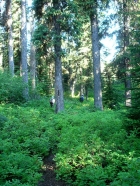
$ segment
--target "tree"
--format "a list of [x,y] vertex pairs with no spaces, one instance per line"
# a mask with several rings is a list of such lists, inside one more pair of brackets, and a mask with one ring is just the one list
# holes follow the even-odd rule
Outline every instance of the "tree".
[[[5,66],[9,65],[9,71],[13,77],[14,75],[14,59],[13,42],[13,26],[12,9],[12,1],[10,0],[8,0],[4,2],[0,2],[0,23],[3,29],[1,29],[5,31],[6,41],[3,41],[3,45],[2,43],[3,47],[5,42],[7,47],[5,48],[4,53],[8,53],[8,56],[7,55],[7,60],[5,60]],[[8,65],[7,63],[6,65],[7,61],[8,59]],[[8,52],[7,51],[6,49],[8,48]]]
[[118,0],[118,17],[120,28],[118,40],[119,45],[120,49],[120,53],[119,55],[120,60],[117,59],[118,63],[116,63],[118,67],[118,73],[119,73],[123,83],[124,83],[125,88],[124,92],[125,96],[125,106],[130,107],[131,107],[132,101],[132,90],[131,88],[132,84],[131,80],[132,80],[131,74],[132,62],[133,61],[131,57],[130,51],[130,47],[134,41],[135,40],[133,34],[133,29],[135,29],[134,26],[137,15],[136,11],[137,3],[136,1],[121,0]]
[[123,51],[124,55],[123,59],[125,68],[125,105],[127,106],[131,106],[131,81],[130,77],[131,79],[130,70],[130,61],[129,57],[127,53],[128,53],[128,49],[127,51],[129,44],[129,25],[128,8],[128,4],[127,0],[123,0],[123,35],[124,33],[123,38]]
[[[62,77],[62,73],[61,56],[61,32],[60,23],[59,23],[61,20],[61,16],[59,14],[55,14],[53,20],[54,18],[54,26],[55,34],[54,45],[55,55],[54,53],[55,57],[55,93],[56,109],[56,113],[64,110],[64,105],[63,92]],[[53,0],[54,11],[59,12],[60,9],[58,8],[60,7],[59,0]]]
[[[60,111],[64,110],[63,86],[62,77],[62,67],[61,60],[64,53],[62,50],[62,39],[63,41],[67,32],[73,40],[74,37],[75,39],[75,45],[77,45],[77,32],[79,32],[77,24],[76,13],[74,2],[70,1],[60,0],[62,1],[55,0],[51,2],[49,1],[43,1],[38,3],[38,0],[34,0],[34,9],[39,22],[39,27],[37,28],[41,28],[40,33],[39,32],[35,32],[35,37],[41,39],[41,43],[39,39],[36,39],[35,43],[43,50],[42,58],[45,57],[45,58],[49,55],[54,58],[55,66],[55,90],[56,108],[56,112],[60,112]],[[46,63],[49,67],[47,60]]]
[[94,102],[95,108],[97,108],[101,110],[103,110],[102,99],[102,94],[101,81],[101,77],[100,60],[100,52],[99,43],[98,28],[97,11],[97,0],[94,4],[93,8],[95,12],[94,12],[90,15],[91,25],[91,29],[92,45],[93,61],[93,66],[94,82]]
[[8,18],[7,22],[8,30],[8,37],[9,35],[8,41],[9,39],[8,43],[8,47],[9,55],[8,53],[9,57],[9,70],[12,76],[14,76],[14,58],[13,43],[13,28],[12,21],[13,23],[12,18],[12,2],[13,1],[9,0],[7,5],[8,7],[7,6],[8,11],[7,9]]
[[33,92],[34,91],[36,87],[36,53],[35,46],[32,40],[33,35],[34,31],[34,26],[35,24],[33,12],[31,17],[30,24],[30,31],[31,39],[30,54],[30,75],[32,87]]
[[132,102],[131,103],[131,107],[129,107],[127,108],[128,112],[128,117],[132,119],[131,121],[126,124],[128,130],[137,130],[139,136],[140,128],[140,88],[140,60],[139,62],[140,56],[140,47],[139,43],[140,33],[139,31],[140,29],[139,11],[140,5],[136,1],[130,9],[131,11],[131,17],[130,26],[131,30],[130,35],[130,42],[129,47],[131,66],[130,72],[131,74],[131,98]]
[[21,62],[21,1],[16,0],[12,0],[12,5],[13,3],[12,9],[13,25],[13,34],[14,38],[13,36],[14,42],[14,60],[15,70],[15,74],[19,74],[20,70]]
[[4,32],[4,30],[1,26],[0,28],[0,70],[4,69],[3,68],[3,44],[4,36],[3,38]]
[[[53,43],[54,55],[53,53],[55,64],[55,95],[56,109],[56,113],[60,112],[64,110],[64,102],[63,93],[62,74],[62,70],[61,57],[62,53],[61,46],[61,32],[62,30],[60,26],[60,21],[62,21],[62,15],[61,17],[62,12],[61,9],[63,6],[59,0],[53,0],[52,3],[46,1],[46,7],[44,7],[45,3],[45,2],[38,4],[37,1],[34,1],[34,9],[36,13],[36,18],[37,16],[38,20],[43,17],[44,19],[43,23],[46,28],[45,30],[42,26],[44,33],[41,34],[43,34],[45,39],[44,40],[46,39],[45,34],[47,35],[48,33],[49,37],[48,38],[52,37],[51,38],[53,42],[52,45]],[[47,45],[50,44],[50,43],[45,41],[45,43],[43,40],[43,43],[41,47],[45,48],[44,55],[45,56],[47,56],[47,54],[46,54],[49,49],[50,45],[47,49]],[[42,11],[44,11],[44,15],[42,15]]]
[[75,41],[70,39],[72,38],[67,36],[65,42],[62,43],[62,50],[64,47],[65,51],[65,54],[62,58],[63,64],[62,62],[63,74],[64,90],[69,92],[69,90],[72,97],[73,97],[78,94],[85,94],[87,98],[87,96],[89,88],[91,89],[93,82],[92,83],[93,77],[91,74],[92,74],[92,70],[91,49],[91,45],[90,28],[90,24],[88,20],[87,23],[83,24],[81,28],[81,34],[78,40],[79,40],[79,45],[75,47]]
[[87,15],[89,16],[91,25],[91,31],[92,47],[93,65],[94,84],[94,104],[95,108],[100,109],[98,110],[103,110],[102,97],[101,79],[100,59],[100,51],[99,42],[99,38],[98,17],[97,9],[98,7],[98,0],[86,1],[88,0],[81,0],[83,1],[78,1],[78,3],[79,5],[86,14]]
[[28,79],[28,74],[27,59],[27,27],[26,23],[27,25],[26,16],[26,0],[21,0],[21,75],[23,79],[23,82],[25,87],[23,93],[23,95],[26,101],[27,100],[29,99]]

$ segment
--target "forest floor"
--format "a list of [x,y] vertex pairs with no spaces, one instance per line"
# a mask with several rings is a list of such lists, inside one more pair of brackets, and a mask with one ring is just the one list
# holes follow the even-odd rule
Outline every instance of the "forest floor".
[[38,184],[38,186],[67,186],[69,185],[64,182],[65,181],[59,180],[56,179],[55,167],[56,169],[55,162],[53,160],[54,156],[51,152],[48,157],[47,155],[47,157],[44,160],[44,164],[43,177],[43,181],[40,181]]

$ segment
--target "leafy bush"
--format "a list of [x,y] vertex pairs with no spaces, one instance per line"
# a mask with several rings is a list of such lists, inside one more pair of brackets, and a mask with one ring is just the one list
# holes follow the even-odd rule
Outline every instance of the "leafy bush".
[[7,72],[0,72],[0,102],[9,102],[13,103],[18,102],[23,102],[24,100],[22,93],[23,91],[23,87],[24,89],[23,83],[20,77],[11,77],[11,75]]
[[[57,166],[57,176],[62,178],[72,185],[78,185],[82,186],[87,185],[107,185],[113,182],[119,173],[127,170],[127,166],[130,161],[128,160],[133,158],[133,156],[137,156],[140,151],[139,147],[140,145],[134,133],[129,136],[123,127],[122,116],[119,112],[115,111],[107,111],[105,112],[99,112],[89,113],[85,112],[84,114],[80,113],[80,112],[74,115],[66,115],[62,116],[56,121],[56,129],[59,130],[59,142],[57,146],[58,150],[56,154],[55,159]],[[132,144],[133,148],[129,145]]]
[[[0,132],[1,133],[0,138],[0,173],[1,177],[0,181],[0,185],[5,186],[13,185],[17,186],[23,185],[30,186],[37,185],[38,181],[42,178],[41,169],[43,163],[42,159],[47,156],[50,150],[55,143],[55,136],[56,134],[54,130],[54,126],[48,120],[47,124],[46,113],[46,106],[43,101],[37,101],[31,102],[24,104],[22,106],[16,106],[12,104],[1,105],[0,110],[2,114],[1,120],[5,122]],[[7,115],[7,120],[2,116]],[[54,136],[52,140],[53,134]]]
[[21,180],[13,179],[11,180],[13,181],[6,181],[6,183],[2,185],[5,186],[18,186],[16,185],[21,186],[30,186],[30,184],[23,184],[19,181]]
[[79,172],[78,170],[77,174],[77,178],[75,183],[73,184],[76,185],[80,186],[89,185],[104,186],[106,186],[106,183],[107,175],[105,171],[102,167],[103,166],[92,167],[94,166],[88,165]]
[[2,129],[4,125],[4,124],[7,120],[8,119],[4,116],[0,114],[0,129]]
[[45,99],[37,100],[27,102],[19,106],[12,104],[0,104],[1,119],[2,125],[0,133],[0,174],[1,176],[0,185],[5,186],[15,185],[24,186],[31,186],[36,185],[41,178],[40,172],[43,163],[42,159],[47,156],[50,150],[55,154],[56,168],[57,177],[66,180],[70,185],[81,186],[87,185],[91,186],[110,185],[114,186],[121,185],[123,186],[128,185],[137,186],[139,182],[139,168],[140,141],[137,135],[137,131],[134,131],[127,133],[124,126],[124,117],[121,112],[108,110],[103,112],[99,111],[93,112],[90,99],[82,104],[75,100],[66,100],[66,110],[63,112],[58,114],[54,114],[54,108],[50,108],[49,103],[49,98]]
[[[20,180],[21,183],[27,183],[31,185],[35,185],[41,177],[41,174],[37,171],[39,170],[41,166],[41,162],[37,156],[32,156],[31,158],[28,154],[26,155],[24,151],[23,153],[22,151],[20,152],[13,152],[10,154],[8,154],[4,152],[0,156],[1,161],[0,164],[1,169],[0,170],[1,178],[4,182],[4,180],[8,181],[12,181],[12,179]],[[3,183],[2,181],[1,185]]]
[[116,180],[112,182],[111,186],[116,186],[120,185],[125,186],[129,185],[134,186],[139,186],[140,184],[140,158],[133,158],[132,160],[127,163],[127,166],[126,171],[119,172],[116,179],[114,179]]

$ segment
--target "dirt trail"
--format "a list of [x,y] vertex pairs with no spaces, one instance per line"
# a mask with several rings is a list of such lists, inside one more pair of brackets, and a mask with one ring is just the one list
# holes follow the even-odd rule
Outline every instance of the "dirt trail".
[[43,179],[43,181],[40,181],[38,185],[39,186],[68,186],[65,182],[60,180],[56,180],[56,175],[54,169],[55,171],[55,162],[53,160],[54,156],[51,152],[49,156],[45,158],[44,163]]

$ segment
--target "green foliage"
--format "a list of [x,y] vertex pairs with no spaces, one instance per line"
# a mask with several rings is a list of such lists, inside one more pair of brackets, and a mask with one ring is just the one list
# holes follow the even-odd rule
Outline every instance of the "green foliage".
[[0,102],[9,102],[13,103],[17,102],[20,103],[18,102],[23,102],[24,100],[22,92],[23,88],[24,88],[23,83],[20,77],[11,77],[11,76],[8,72],[4,72],[0,71]]
[[140,141],[137,135],[137,131],[127,133],[123,122],[126,121],[122,112],[108,110],[103,112],[99,111],[93,112],[93,99],[90,98],[81,104],[77,98],[73,99],[65,99],[66,109],[65,111],[56,115],[54,112],[54,108],[50,108],[49,98],[31,101],[30,101],[18,106],[12,104],[2,105],[0,107],[2,126],[0,132],[0,174],[1,176],[0,185],[5,186],[15,185],[28,186],[36,185],[41,178],[41,168],[43,164],[42,159],[47,156],[50,150],[55,154],[56,168],[57,178],[61,178],[68,182],[69,185],[82,186],[87,185],[103,186],[110,185],[114,186],[123,185],[130,185],[134,186],[139,184],[140,176],[140,163],[139,159],[140,147]]
[[[39,174],[38,172],[41,166],[41,162],[37,156],[31,157],[30,156],[25,154],[25,152],[21,152],[23,151],[19,152],[13,152],[9,154],[3,152],[1,156],[0,154],[1,164],[0,162],[1,168],[0,170],[1,178],[3,180],[12,181],[10,180],[15,179],[20,180],[20,183],[29,183],[35,185],[40,178],[41,176],[40,172]],[[1,183],[2,185],[3,181]]]
[[44,0],[43,1],[37,0],[33,0],[33,9],[35,10],[37,18],[39,19],[42,15],[42,9],[44,4],[49,2],[48,0],[47,2]]
[[94,185],[99,186],[103,185],[101,186],[106,186],[106,184],[105,180],[107,179],[107,175],[103,168],[100,166],[96,167],[90,166],[92,165],[88,165],[79,172],[77,172],[77,179],[75,183],[73,184],[76,185],[80,186],[87,185]]
[[127,166],[128,168],[128,170],[126,171],[119,172],[116,179],[115,180],[111,185],[112,186],[116,186],[120,185],[125,186],[131,185],[132,186],[139,186],[140,184],[140,159],[138,158],[133,158],[132,161],[128,162]]
[[16,185],[21,186],[31,186],[28,184],[22,184],[19,180],[15,179],[12,179],[12,181],[6,181],[6,183],[2,185],[5,186],[18,186]]
[[[139,43],[138,45],[140,35],[139,32],[132,32],[134,38],[135,44],[130,45],[129,49],[131,57],[131,65],[132,67],[130,71],[131,75],[131,93],[132,97],[131,98],[132,104],[131,108],[128,108],[128,114],[127,116],[132,120],[127,124],[129,124],[127,129],[129,130],[133,130],[137,129],[139,132],[139,136],[140,134],[140,65],[139,58],[140,48]],[[140,29],[140,23],[138,20],[138,26]],[[138,17],[137,19],[139,20]]]
[[[0,181],[0,185],[4,186],[15,185],[22,185],[31,186],[36,185],[41,178],[42,174],[41,173],[41,168],[43,164],[42,159],[47,155],[51,148],[55,145],[56,141],[56,133],[54,129],[53,123],[49,123],[49,116],[46,120],[46,105],[50,106],[48,98],[47,100],[29,102],[21,106],[16,106],[8,104],[6,105],[2,104],[0,108],[1,114],[1,123],[5,122],[1,129],[0,134],[0,173],[1,177]],[[51,109],[49,113],[51,116]],[[6,115],[7,119],[3,116]]]
[[8,119],[4,116],[0,114],[0,130],[3,128],[4,124],[7,120]]
[[[74,112],[72,115],[62,116],[66,119],[59,119],[56,124],[57,124],[57,129],[60,133],[59,142],[57,146],[58,148],[55,159],[57,166],[57,176],[62,178],[72,185],[107,185],[108,183],[112,183],[119,173],[125,171],[130,171],[128,165],[133,161],[133,156],[137,157],[140,150],[139,148],[140,142],[137,140],[135,132],[129,136],[123,127],[122,116],[119,112],[115,111],[116,112],[111,111],[90,113],[85,111],[83,116],[83,114]],[[132,144],[133,148],[129,146]],[[134,141],[138,141],[135,144]]]
[[105,108],[115,109],[119,109],[121,104],[123,104],[125,100],[124,101],[125,96],[124,95],[124,83],[122,83],[122,81],[117,79],[117,77],[115,73],[115,71],[111,63],[109,65],[108,63],[104,69],[102,77],[103,91],[103,104]]
[[90,0],[86,1],[88,0],[84,1],[86,0],[80,0],[82,1],[77,0],[78,3],[80,7],[81,7],[85,14],[88,14],[86,15],[91,16],[95,14],[96,12],[96,10],[94,10],[98,7],[96,7],[97,5],[97,1],[95,0]]
[[122,106],[124,102],[124,86],[122,82],[115,80],[112,82],[105,82],[104,85],[105,85],[103,89],[103,103],[105,108],[115,109],[119,109],[121,104]]

